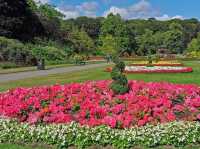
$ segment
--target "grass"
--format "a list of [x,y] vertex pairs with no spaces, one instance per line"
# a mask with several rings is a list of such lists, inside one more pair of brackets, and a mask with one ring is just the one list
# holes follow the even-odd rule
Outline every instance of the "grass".
[[[21,67],[17,68],[5,69],[0,68],[0,74],[4,74],[15,73],[22,72],[33,71],[37,71],[37,67],[31,66],[33,67]],[[50,69],[64,67],[73,66],[73,64],[61,64],[57,65],[50,65],[46,66],[46,69]]]
[[[42,85],[49,85],[58,83],[61,84],[69,83],[74,82],[81,82],[91,80],[97,80],[110,79],[110,73],[104,71],[105,67],[101,68],[91,69],[88,70],[76,72],[59,74],[46,76],[41,77],[31,78],[21,80],[5,82],[6,83],[0,83],[0,91],[4,91],[12,88],[21,87],[28,87]],[[188,62],[183,62],[185,65],[193,68],[194,72],[190,73],[167,74],[128,74],[128,79],[135,80],[143,80],[148,82],[151,81],[155,81],[157,82],[162,81],[166,81],[174,83],[196,84],[200,85],[200,76],[199,78],[200,70],[200,63],[196,61],[186,61]]]
[[[37,67],[36,66],[32,66],[30,67],[22,67],[16,68],[4,69],[0,68],[0,75],[3,74],[15,73],[22,72],[33,71],[37,71]],[[47,69],[59,68],[64,67],[74,66],[76,64],[59,64],[55,65],[47,65],[46,68]],[[93,64],[102,63],[102,61],[88,61],[87,64]]]
[[57,148],[50,146],[46,145],[34,144],[28,145],[20,144],[22,145],[18,144],[14,144],[6,143],[4,144],[0,144],[0,149],[55,149]]

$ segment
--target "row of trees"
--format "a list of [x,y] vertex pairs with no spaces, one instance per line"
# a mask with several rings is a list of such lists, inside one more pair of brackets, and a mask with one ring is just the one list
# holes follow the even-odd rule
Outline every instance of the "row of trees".
[[65,20],[63,14],[58,11],[52,6],[47,4],[43,5],[36,5],[33,0],[22,0],[13,2],[6,0],[0,0],[0,36],[6,36],[6,37],[18,39],[24,42],[30,42],[34,44],[41,44],[41,40],[44,42],[54,41],[55,44],[49,46],[54,46],[62,50],[67,49],[69,54],[79,53],[98,55],[116,52],[123,54],[125,53],[129,54],[146,55],[156,53],[158,48],[164,48],[168,49],[173,53],[182,53],[193,50],[198,50],[200,45],[198,38],[198,32],[200,32],[200,22],[196,19],[181,20],[177,19],[166,21],[159,21],[153,18],[146,20],[124,20],[118,15],[110,14],[107,18],[99,17],[95,18],[81,17]]

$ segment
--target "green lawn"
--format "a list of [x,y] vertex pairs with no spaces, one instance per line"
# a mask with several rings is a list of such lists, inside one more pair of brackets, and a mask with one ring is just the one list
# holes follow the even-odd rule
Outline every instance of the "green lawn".
[[57,149],[55,147],[44,145],[39,145],[35,144],[29,145],[24,145],[10,144],[0,144],[0,149]]
[[[33,67],[22,67],[16,68],[4,69],[0,68],[0,74],[4,74],[15,73],[21,72],[32,71],[37,71],[37,67],[35,66],[31,66]],[[50,65],[46,66],[46,69],[58,68],[63,67],[73,66],[73,64],[61,64],[57,65]]]
[[[33,71],[37,71],[37,67],[36,66],[32,66],[30,67],[22,67],[16,68],[4,69],[0,68],[0,74],[4,74],[15,73],[22,72]],[[58,64],[56,65],[47,65],[46,67],[47,71],[48,69],[59,68],[64,67],[75,66],[75,64]],[[87,61],[86,64],[93,64],[102,63],[102,61]]]
[[[13,81],[2,83],[0,83],[0,91],[4,91],[10,89],[10,88],[23,87],[28,87],[42,85],[47,85],[59,83],[60,84],[68,83],[73,82],[81,82],[89,80],[95,80],[110,79],[110,73],[104,71],[105,67],[103,68],[99,68],[93,69],[77,72],[60,74],[52,75],[41,77],[25,79],[21,80]],[[182,63],[186,64],[185,65],[193,68],[194,72],[190,73],[167,74],[128,74],[128,78],[134,80],[155,81],[167,81],[175,83],[187,83],[196,84],[200,85],[200,76],[199,78],[200,72],[200,63],[196,61],[186,61]]]

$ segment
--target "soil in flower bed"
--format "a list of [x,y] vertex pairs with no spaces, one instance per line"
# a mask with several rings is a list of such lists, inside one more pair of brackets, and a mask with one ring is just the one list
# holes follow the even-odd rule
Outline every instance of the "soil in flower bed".
[[164,82],[162,83],[152,83],[154,82],[147,83],[140,81],[129,81],[130,92],[123,95],[115,95],[109,88],[111,81],[99,81],[93,82],[77,83],[62,85],[47,86],[30,88],[19,88],[2,93],[0,93],[0,116],[12,118],[16,118],[20,121],[25,122],[29,122],[30,124],[41,123],[67,123],[75,121],[83,125],[95,126],[102,125],[107,125],[113,128],[128,128],[134,126],[142,126],[147,124],[151,124],[155,125],[159,123],[164,123],[177,120],[192,121],[198,121],[200,118],[200,87],[195,85],[173,84]]

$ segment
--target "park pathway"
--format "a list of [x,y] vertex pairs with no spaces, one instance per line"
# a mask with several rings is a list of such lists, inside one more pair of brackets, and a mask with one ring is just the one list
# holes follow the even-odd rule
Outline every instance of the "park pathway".
[[0,83],[11,81],[13,81],[27,78],[31,78],[50,75],[54,74],[67,73],[69,73],[79,71],[91,69],[95,69],[96,68],[106,66],[110,64],[106,63],[102,63],[100,64],[92,64],[77,66],[65,67],[59,68],[55,68],[47,70],[33,71],[23,72],[7,74],[3,74],[1,75],[0,73]]

